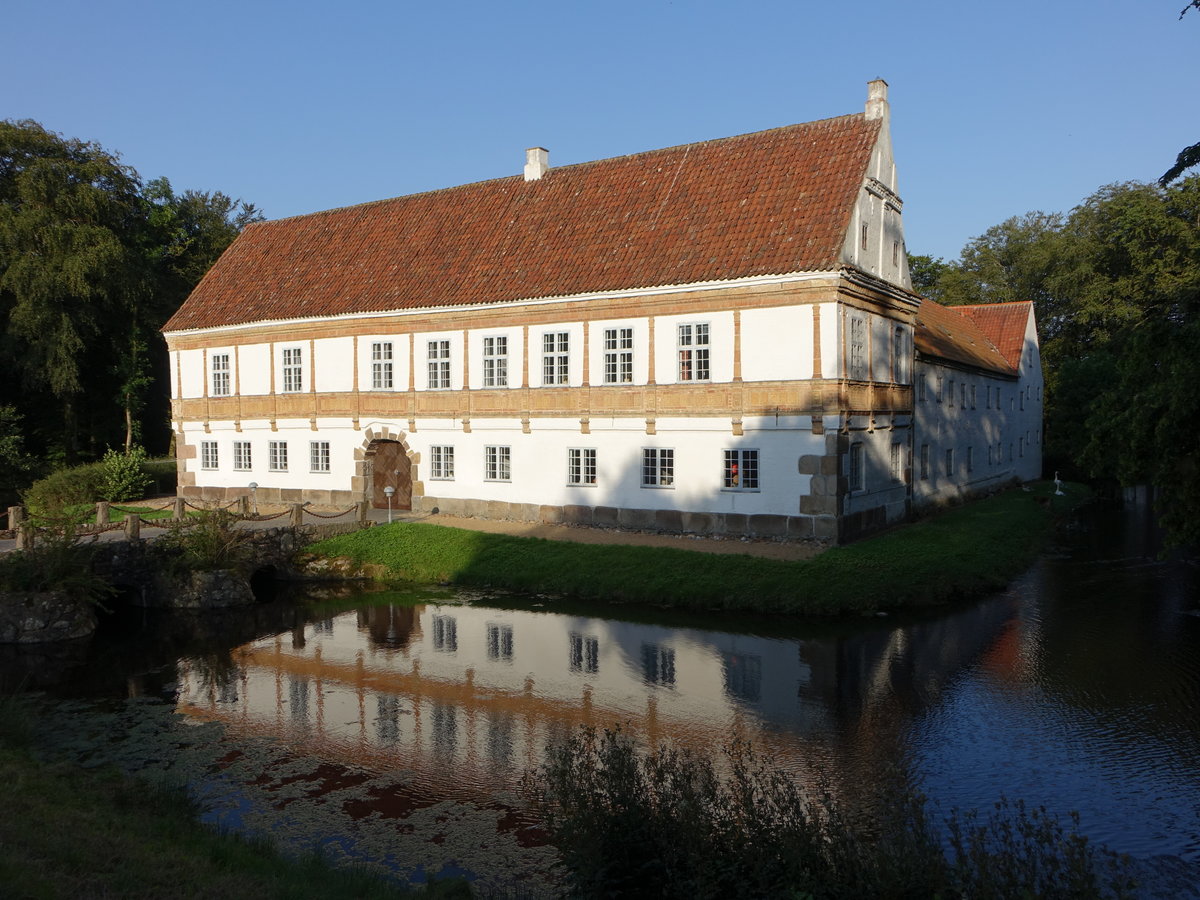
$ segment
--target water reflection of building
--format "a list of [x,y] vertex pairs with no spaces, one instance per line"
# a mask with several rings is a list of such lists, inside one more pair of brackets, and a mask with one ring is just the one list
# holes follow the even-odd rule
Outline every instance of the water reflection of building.
[[880,628],[833,640],[805,641],[514,610],[431,604],[419,606],[376,606],[308,625],[301,640],[289,633],[248,643],[233,652],[237,690],[211,691],[198,671],[182,673],[180,703],[194,714],[220,718],[235,725],[319,745],[350,760],[400,766],[477,791],[493,789],[497,772],[514,776],[540,762],[545,746],[582,723],[607,726],[617,723],[655,744],[665,741],[712,750],[739,733],[803,768],[808,757],[828,758],[830,746],[846,739],[880,745],[878,755],[886,756],[889,728],[874,735],[843,726],[871,704],[910,707],[908,702],[979,654],[1001,623],[970,622],[966,628],[939,622],[905,628]]

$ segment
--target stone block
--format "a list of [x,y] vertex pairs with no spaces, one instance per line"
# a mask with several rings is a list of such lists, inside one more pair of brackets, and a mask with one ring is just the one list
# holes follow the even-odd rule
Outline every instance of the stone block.
[[593,524],[593,510],[590,506],[572,505],[567,505],[562,508],[563,520],[565,524],[574,525],[583,525],[588,526]]
[[538,508],[538,521],[545,524],[562,524],[565,520],[563,507],[548,505],[543,505]]
[[598,507],[593,507],[593,524],[598,526],[607,527],[620,527],[618,508],[613,507]]
[[511,504],[511,517],[519,521],[526,522],[540,522],[540,506],[536,504],[527,503]]
[[818,540],[827,541],[836,541],[837,537],[837,522],[836,518],[824,516],[819,516],[812,519],[813,525],[813,537]]
[[712,513],[684,512],[681,515],[681,531],[686,533],[707,534],[714,533],[716,518]]
[[820,469],[820,474],[831,476],[835,476],[839,474],[839,465],[840,459],[836,456],[825,456],[821,458]]
[[645,530],[655,529],[655,510],[620,508],[617,511],[617,519],[619,526],[626,529]]
[[748,524],[749,516],[744,514],[727,513],[722,516],[721,529],[724,532],[733,535],[744,535],[748,533]]
[[814,538],[814,533],[813,518],[805,516],[789,516],[787,519],[787,537],[798,540],[807,540]]
[[485,503],[484,517],[495,520],[502,520],[510,518],[511,514],[511,504],[506,501],[490,500]]
[[463,510],[460,515],[472,517],[487,517],[487,502],[479,499],[468,499],[463,501]]
[[684,531],[684,518],[685,514],[677,510],[659,510],[654,512],[654,528],[660,531],[671,533],[680,533]]
[[820,496],[806,495],[800,497],[800,511],[802,515],[819,516],[834,516],[837,512],[837,498],[833,496]]
[[787,535],[788,525],[787,516],[768,514],[756,514],[750,516],[748,524],[749,533],[759,536],[780,537]]
[[816,475],[821,473],[821,468],[825,457],[813,455],[804,455],[799,458],[799,474],[806,475]]

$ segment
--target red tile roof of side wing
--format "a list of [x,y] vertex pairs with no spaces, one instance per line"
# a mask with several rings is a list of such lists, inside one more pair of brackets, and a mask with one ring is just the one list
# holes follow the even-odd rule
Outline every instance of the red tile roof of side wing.
[[859,114],[559,168],[530,183],[516,176],[249,226],[231,245],[164,328],[165,332],[261,321],[507,301],[838,268],[846,229],[879,132],[879,122]]
[[933,301],[922,298],[915,322],[915,348],[924,355],[1010,376],[1016,375],[1016,371],[999,349],[970,317],[961,313],[966,307],[945,307]]
[[991,340],[998,348],[1010,365],[1015,369],[1019,367],[1032,305],[1030,301],[988,304],[959,307],[955,308],[964,315],[969,317]]

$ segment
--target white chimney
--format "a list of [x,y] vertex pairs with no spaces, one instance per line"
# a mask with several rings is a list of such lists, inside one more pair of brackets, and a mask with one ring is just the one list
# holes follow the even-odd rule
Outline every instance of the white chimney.
[[548,157],[548,150],[541,147],[534,147],[526,150],[526,160],[524,168],[524,181],[539,180],[549,170]]
[[869,120],[878,119],[884,119],[888,117],[889,107],[887,98],[888,84],[884,79],[876,79],[868,82],[868,97],[865,109],[865,118]]

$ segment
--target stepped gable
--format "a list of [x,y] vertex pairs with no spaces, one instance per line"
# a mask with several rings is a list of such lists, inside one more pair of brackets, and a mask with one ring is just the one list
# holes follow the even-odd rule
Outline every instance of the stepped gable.
[[[915,348],[922,355],[1014,377],[1018,374],[1016,367],[967,311],[978,307],[946,307],[923,297],[917,313],[914,334]],[[1021,307],[1027,310],[1027,304],[1007,304]]]
[[840,268],[846,230],[880,129],[880,121],[859,114],[547,170],[540,178],[525,181],[520,175],[253,225],[236,239],[165,327],[167,332],[264,321],[489,303]]

